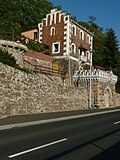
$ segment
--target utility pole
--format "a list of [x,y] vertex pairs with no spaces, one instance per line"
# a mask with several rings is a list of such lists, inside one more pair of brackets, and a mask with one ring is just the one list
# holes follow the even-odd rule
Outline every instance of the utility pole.
[[69,86],[71,86],[71,65],[70,60],[70,56],[68,56],[68,70],[69,74],[68,72],[69,76]]
[[92,109],[92,105],[91,107],[92,103],[92,50],[90,53],[90,82],[89,86],[90,84],[89,97],[89,108]]

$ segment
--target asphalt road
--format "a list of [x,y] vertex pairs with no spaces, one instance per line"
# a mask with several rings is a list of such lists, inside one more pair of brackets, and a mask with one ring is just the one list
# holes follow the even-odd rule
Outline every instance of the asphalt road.
[[115,112],[102,114],[84,117],[66,120],[55,121],[50,123],[46,123],[33,125],[22,127],[15,127],[11,129],[0,130],[0,160],[11,160],[9,159],[18,160],[90,160],[88,159],[94,160],[98,159],[102,160],[107,159],[119,160],[120,158],[120,143],[120,111]]

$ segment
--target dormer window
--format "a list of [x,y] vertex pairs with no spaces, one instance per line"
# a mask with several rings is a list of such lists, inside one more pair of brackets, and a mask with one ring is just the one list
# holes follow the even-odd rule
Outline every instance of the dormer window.
[[55,35],[55,27],[52,27],[50,31],[50,35],[53,36]]
[[74,35],[75,37],[76,33],[76,27],[74,26],[72,26],[72,35]]

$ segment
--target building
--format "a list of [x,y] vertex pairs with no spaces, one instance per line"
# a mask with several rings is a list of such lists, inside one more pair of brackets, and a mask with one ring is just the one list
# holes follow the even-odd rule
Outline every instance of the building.
[[50,48],[51,54],[58,57],[59,58],[63,58],[67,56],[70,56],[70,59],[74,60],[78,62],[79,59],[86,62],[88,61],[89,63],[90,59],[90,53],[92,49],[92,47],[93,33],[92,33],[81,26],[77,23],[71,19],[69,15],[66,15],[66,13],[62,13],[61,11],[57,11],[56,9],[52,9],[50,13],[45,16],[47,17],[43,19],[41,23],[38,24],[39,32],[39,42],[48,45]]
[[60,60],[62,59],[67,60],[69,61],[68,65],[69,71],[69,77],[71,77],[71,76],[78,67],[78,64],[82,62],[89,63],[90,63],[91,53],[92,55],[92,49],[93,33],[92,33],[81,26],[70,18],[70,16],[63,12],[59,10],[58,12],[57,9],[52,9],[50,13],[45,16],[47,17],[43,19],[41,23],[38,24],[39,35],[38,38],[39,42],[44,44],[48,45],[50,50],[51,56],[53,56],[53,59],[55,59],[59,66],[59,68],[61,67],[59,63]]
[[70,86],[75,84],[75,86],[84,88],[88,94],[88,105],[91,109],[91,106],[104,107],[116,106],[115,97],[116,96],[115,89],[115,85],[117,82],[117,76],[116,76],[112,73],[113,72],[108,70],[106,71],[101,68],[93,68],[92,63],[93,38],[93,33],[92,33],[88,30],[87,30],[77,23],[70,18],[70,16],[65,13],[61,11],[56,9],[52,9],[50,13],[46,15],[46,16],[38,25],[38,42],[46,45],[49,46],[50,52],[50,56],[52,56],[52,60],[53,68],[55,67],[59,70],[67,70],[67,79]]
[[29,39],[36,41],[38,41],[38,30],[36,29],[30,29],[30,30],[22,32],[21,35],[22,36]]

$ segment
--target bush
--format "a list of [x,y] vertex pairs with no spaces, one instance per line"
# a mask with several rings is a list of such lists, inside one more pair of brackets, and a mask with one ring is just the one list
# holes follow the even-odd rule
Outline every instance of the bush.
[[23,67],[23,68],[18,65],[16,65],[15,68],[23,72],[30,74],[32,74],[32,71],[28,69]]
[[30,50],[32,50],[38,52],[42,52],[47,51],[48,54],[49,47],[48,46],[34,41],[35,40],[31,40],[29,39],[26,43],[26,39],[24,36],[21,42],[26,45],[29,49]]
[[2,51],[2,49],[0,49],[0,62],[4,64],[8,64],[7,65],[19,70],[26,73],[30,73],[31,75],[32,71],[31,70],[24,68],[20,67],[16,62],[16,59],[10,54],[6,51]]
[[2,51],[2,49],[0,49],[0,62],[3,62],[1,63],[6,64],[10,66],[15,67],[16,65],[16,59],[10,54],[6,51]]

